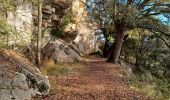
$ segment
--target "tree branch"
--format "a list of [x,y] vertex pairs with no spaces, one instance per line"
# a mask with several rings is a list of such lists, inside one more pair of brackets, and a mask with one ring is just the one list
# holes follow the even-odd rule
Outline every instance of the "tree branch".
[[167,39],[165,39],[161,36],[156,33],[157,32],[152,31],[151,32],[161,39],[169,49],[170,47],[170,46],[168,42],[165,40]]
[[134,1],[132,0],[128,0],[127,3],[127,5],[129,5]]
[[139,3],[138,9],[143,9],[145,5],[151,1],[152,0],[143,0],[143,1],[140,5]]

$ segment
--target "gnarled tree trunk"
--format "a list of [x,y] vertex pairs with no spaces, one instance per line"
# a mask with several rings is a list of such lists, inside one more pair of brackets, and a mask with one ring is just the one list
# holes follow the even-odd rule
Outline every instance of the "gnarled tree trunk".
[[115,23],[115,28],[116,38],[114,46],[113,46],[108,59],[109,62],[117,63],[118,59],[120,55],[121,50],[123,42],[124,34],[125,34],[126,24],[122,23]]

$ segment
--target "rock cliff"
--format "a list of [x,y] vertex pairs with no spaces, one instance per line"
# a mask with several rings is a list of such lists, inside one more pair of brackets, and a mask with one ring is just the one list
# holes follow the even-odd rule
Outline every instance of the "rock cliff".
[[[66,40],[62,38],[64,41],[62,45],[65,45],[74,51],[80,56],[87,55],[93,52],[100,51],[99,47],[100,43],[98,41],[96,37],[96,33],[97,25],[93,20],[92,21],[87,10],[83,3],[78,0],[45,0],[43,4],[42,11],[43,15],[42,26],[42,48],[47,47],[46,45],[47,45],[52,41],[58,41],[59,43],[58,36],[55,40],[54,38],[51,34],[53,29],[61,29],[59,28],[58,28],[60,24],[63,20],[63,17],[67,15],[69,10],[70,11],[72,12],[72,18],[73,22],[68,23],[68,24],[64,29],[63,33],[65,34]],[[33,6],[29,3],[24,3],[24,1],[23,0],[23,5],[19,5],[16,10],[16,12],[14,15],[12,12],[8,12],[6,18],[9,24],[15,29],[16,29],[19,34],[14,34],[10,36],[9,37],[10,42],[7,42],[11,45],[22,45],[22,46],[26,45],[27,46],[31,44],[31,45],[35,45],[35,36],[37,32],[37,18],[38,16],[37,7]],[[63,56],[67,54],[67,59],[73,58],[69,56],[72,55],[76,55],[74,54],[69,54],[69,55],[65,52],[74,53],[72,52],[68,52],[71,50],[64,52],[63,50]],[[58,30],[53,31],[57,34],[58,34]],[[75,61],[75,59],[72,59],[68,61]],[[64,62],[59,60],[61,59],[58,59],[59,62]],[[78,59],[80,58],[77,56],[75,56],[79,58],[75,58]],[[33,48],[34,52],[36,51]],[[33,55],[36,53],[32,54]]]
[[[98,26],[91,18],[88,11],[87,11],[86,7],[83,3],[78,0],[76,0],[72,2],[72,12],[73,10],[75,17],[74,15],[75,23],[73,24],[71,24],[67,27],[69,28],[70,26],[70,29],[77,30],[78,33],[76,38],[74,40],[76,46],[79,50],[79,51],[85,55],[87,55],[94,52],[99,51],[99,41],[97,39],[96,34],[96,30],[98,29],[97,25]],[[87,0],[81,0],[84,2]]]

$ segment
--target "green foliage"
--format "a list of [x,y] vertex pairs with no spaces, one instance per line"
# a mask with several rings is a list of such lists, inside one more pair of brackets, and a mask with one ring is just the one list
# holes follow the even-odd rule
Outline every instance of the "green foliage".
[[4,35],[9,34],[14,32],[14,31],[11,26],[7,23],[6,19],[5,19],[1,17],[0,18],[0,27],[1,31],[0,29],[0,34]]
[[14,2],[16,1],[12,0],[0,0],[0,6],[2,7],[1,10],[14,11],[15,7],[14,6]]
[[15,31],[7,22],[6,19],[5,19],[1,17],[0,18],[0,45],[1,43],[0,48],[10,48],[12,47],[8,44],[9,40],[9,36],[12,35],[10,34],[17,35],[16,29]]
[[[99,20],[101,20],[102,18],[103,22],[107,23],[106,19],[107,21],[108,19],[110,23],[111,21],[112,27],[114,27],[113,24],[117,23],[126,24],[126,28],[127,30],[131,30],[136,28],[147,29],[150,31],[160,32],[161,34],[165,34],[169,33],[167,29],[168,29],[166,25],[163,24],[161,19],[155,18],[160,14],[168,15],[170,14],[170,10],[168,0],[149,0],[139,1],[137,4],[135,0],[111,0],[105,1],[99,0],[101,2],[99,3],[96,1],[90,3],[89,2],[87,3],[92,4],[87,7],[91,7],[92,13],[93,16],[94,14],[94,18]],[[103,7],[102,5],[103,3]]]
[[168,61],[169,63],[170,57],[169,59],[170,53],[169,47],[168,49],[165,45],[161,45],[163,44],[160,40],[155,37],[151,37],[147,39],[149,40],[145,42],[147,43],[144,44],[142,49],[146,51],[141,51],[140,58],[139,57],[140,61],[139,64],[152,72],[152,74],[156,75],[158,77],[159,75],[160,77],[162,72],[162,75],[165,70],[166,71],[168,66],[167,65]]
[[73,18],[73,13],[70,9],[67,14],[67,15],[64,16],[59,23],[59,24],[54,27],[51,32],[52,35],[58,37],[58,36],[62,36],[64,33],[66,28],[70,23],[74,23]]
[[[170,73],[167,73],[169,69],[170,55],[170,49],[165,46],[163,42],[160,39],[153,35],[149,34],[146,34],[140,38],[136,38],[130,39],[131,41],[127,40],[124,45],[125,45],[123,50],[126,54],[124,55],[134,58],[134,59],[138,59],[138,62],[139,66],[137,66],[138,70],[136,73],[129,78],[129,82],[130,82],[132,87],[134,88],[142,91],[149,95],[153,100],[166,100],[170,99],[170,79],[168,78],[169,74]],[[135,55],[138,55],[133,51],[135,51],[138,50],[141,52],[138,52],[139,57],[137,58],[135,58]],[[137,44],[139,43],[141,45],[136,45],[137,42]]]
[[[125,39],[122,50],[122,55],[125,56],[125,60],[127,58],[132,58],[127,60],[134,63],[138,63],[138,65],[135,72],[132,76],[129,77],[129,81],[131,84],[132,88],[134,88],[144,92],[150,96],[153,100],[166,100],[170,99],[170,80],[169,76],[170,76],[169,72],[170,66],[170,50],[164,43],[161,39],[147,31],[144,31],[144,30],[137,32],[139,31],[134,30],[129,33],[129,37],[126,41]],[[139,62],[133,62],[133,60],[137,60]]]
[[169,100],[170,98],[170,83],[167,83],[169,82],[165,79],[159,79],[152,75],[149,71],[146,71],[141,74],[137,74],[133,75],[133,74],[129,77],[129,81],[131,86],[131,88],[136,89],[145,93],[152,99],[155,100]]
[[133,38],[128,38],[128,40],[127,38],[123,44],[122,50],[122,54],[124,54],[121,56],[124,56],[126,60],[130,60],[130,58],[135,58],[136,56],[137,49],[138,45],[138,40]]

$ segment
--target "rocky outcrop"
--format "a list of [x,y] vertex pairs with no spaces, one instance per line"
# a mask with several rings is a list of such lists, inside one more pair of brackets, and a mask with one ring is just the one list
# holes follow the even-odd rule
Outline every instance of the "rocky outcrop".
[[67,43],[60,39],[56,39],[56,40],[51,41],[44,47],[42,51],[43,57],[44,59],[48,59],[48,58],[52,59],[56,62],[72,62],[79,61],[80,57],[77,52],[67,45]]
[[[52,37],[50,34],[52,29],[58,27],[58,26],[62,19],[64,15],[66,15],[68,11],[72,10],[73,19],[73,23],[69,23],[66,28],[65,30],[65,34],[66,38],[62,40],[68,43],[66,43],[62,44],[70,48],[66,50],[58,48],[58,44],[57,43],[57,48],[55,48],[56,54],[54,55],[61,55],[55,58],[56,61],[60,61],[62,62],[68,60],[68,62],[72,62],[76,61],[78,57],[72,57],[76,55],[82,55],[80,56],[91,54],[89,53],[95,52],[100,50],[99,45],[100,47],[100,44],[96,37],[96,33],[97,25],[91,19],[83,3],[82,3],[78,0],[44,0],[44,3],[42,7],[43,19],[42,26],[42,48],[44,48],[44,46],[48,47],[47,44],[49,45],[52,39],[50,38]],[[15,16],[12,12],[7,13],[7,19],[10,24],[11,25],[20,33],[15,36],[11,36],[11,38],[8,38],[12,41],[11,42],[7,41],[15,47],[16,45],[23,46],[33,45],[33,48],[27,50],[25,50],[29,52],[26,52],[27,57],[30,57],[31,61],[35,58],[35,51],[34,47],[36,47],[35,42],[35,37],[37,30],[37,24],[38,12],[37,7],[35,7],[29,4],[30,3],[22,2],[23,5],[19,5],[18,7]],[[59,51],[63,53],[56,53]],[[23,1],[25,0],[20,0]]]
[[34,67],[35,66],[28,62],[28,60],[23,57],[24,56],[11,51],[3,50],[4,51],[0,51],[0,100],[29,100],[33,97],[45,95],[47,95],[49,92],[50,87],[49,82],[46,76],[43,76],[38,69]]
[[[26,77],[22,74],[18,73],[16,73],[14,78],[12,78],[6,79],[5,77],[1,76],[0,77],[0,100],[23,100],[30,99],[31,97],[31,92],[28,91],[30,91],[26,81]],[[3,74],[2,70],[0,71],[1,75]]]
[[74,17],[74,23],[71,23],[67,26],[66,31],[70,31],[73,30],[78,32],[76,33],[78,33],[76,37],[73,41],[74,45],[80,50],[78,51],[84,55],[88,55],[89,54],[100,50],[99,45],[100,47],[100,40],[99,42],[96,36],[96,30],[98,29],[98,25],[92,20],[90,15],[89,15],[85,6],[82,2],[86,2],[86,0],[74,0],[72,3],[72,9],[71,7]]
[[[42,11],[43,15],[42,18],[42,25],[44,29],[53,27],[54,25],[58,25],[61,20],[61,19],[65,14],[66,16],[67,10],[70,6],[71,2],[71,0],[44,0],[44,2],[42,7]],[[38,11],[36,7],[34,7],[34,10],[33,8],[32,13],[35,25],[36,27],[37,23],[38,19],[37,20],[38,16]]]
[[[24,0],[20,0],[20,2],[18,6],[16,7],[16,11],[12,12],[4,12],[4,13],[0,15],[0,17],[4,17],[7,21],[8,24],[12,27],[15,32],[16,33],[11,33],[5,41],[2,42],[6,42],[5,44],[14,46],[15,47],[20,46],[24,46],[30,44],[32,40],[32,36],[33,38],[37,31],[37,30],[38,14],[38,8],[30,3]],[[59,24],[59,23],[61,19],[67,12],[67,10],[70,6],[71,2],[70,1],[72,0],[44,0],[44,2],[42,8],[43,17],[42,22],[42,30],[43,32],[52,27]],[[1,8],[0,11],[2,12]],[[47,33],[50,34],[50,33],[51,32]]]

